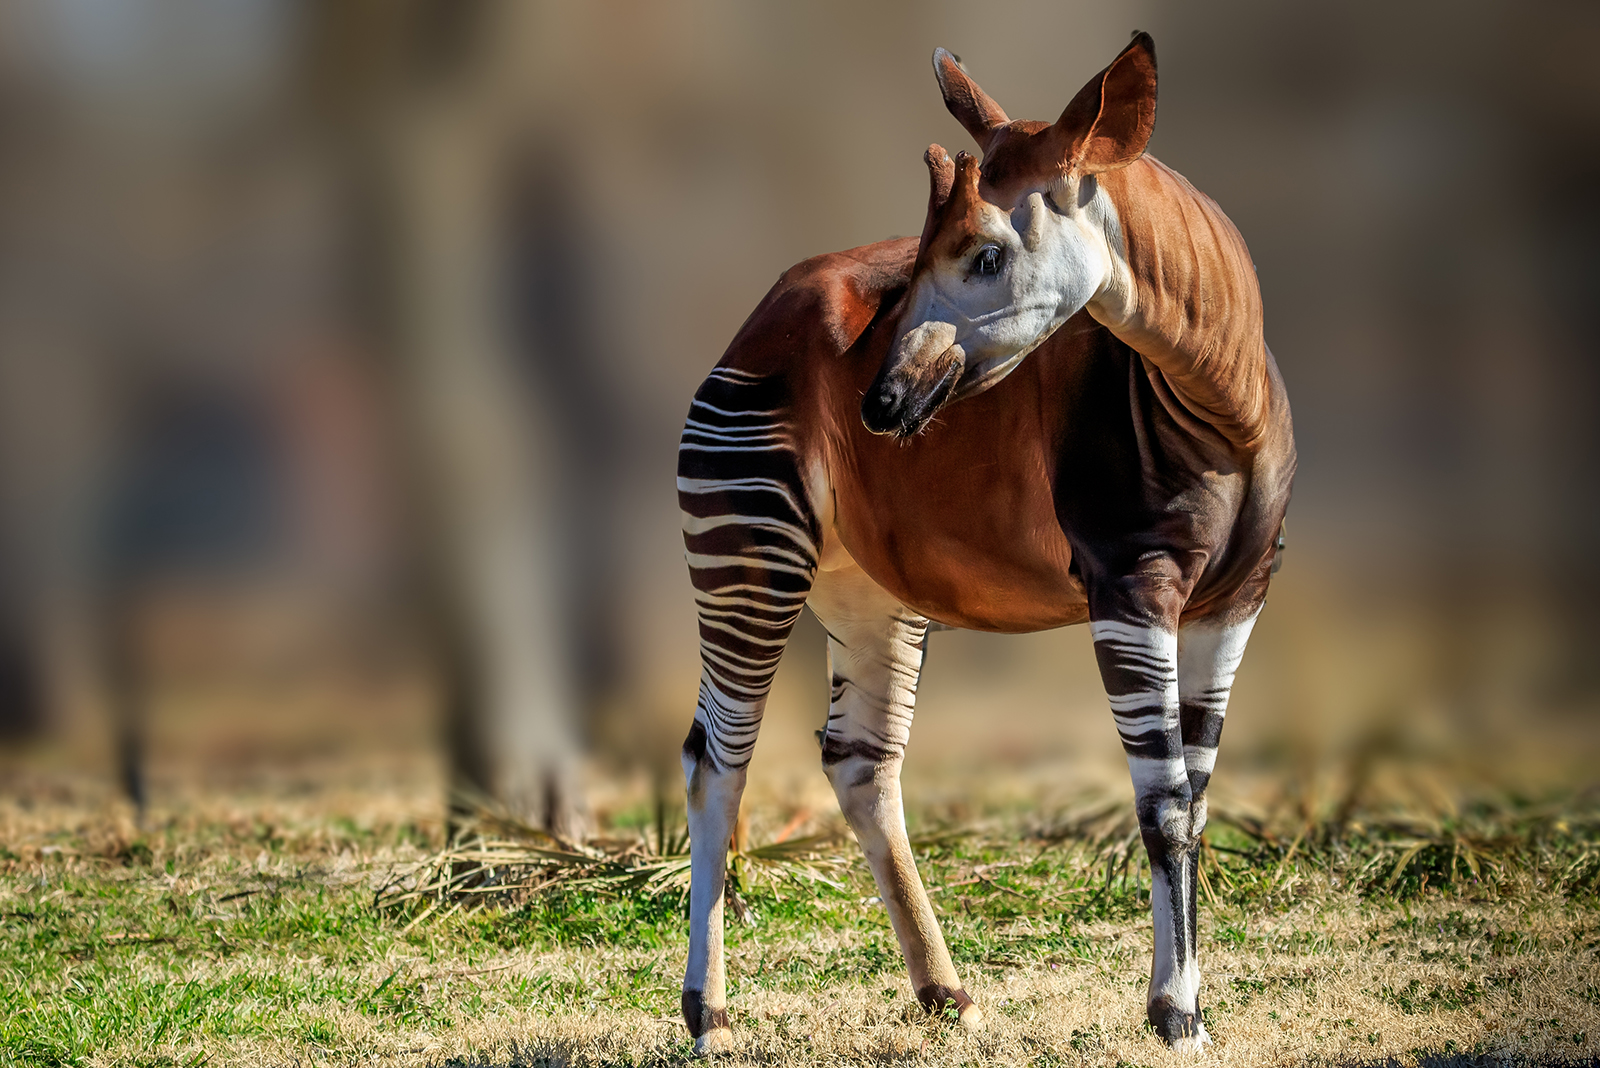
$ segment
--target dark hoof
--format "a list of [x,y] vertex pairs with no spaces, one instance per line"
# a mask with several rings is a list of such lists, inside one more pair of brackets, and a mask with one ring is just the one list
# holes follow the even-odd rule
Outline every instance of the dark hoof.
[[682,1014],[689,1032],[695,1040],[695,1053],[701,1056],[717,1053],[732,1052],[733,1041],[726,1009],[712,1009],[706,1006],[702,991],[685,989],[682,993],[681,1004]]
[[917,991],[918,1000],[928,1012],[945,1017],[953,1016],[963,1029],[970,1031],[981,1031],[984,1026],[983,1013],[963,988],[953,988],[937,985],[930,985]]
[[1170,1048],[1178,1052],[1198,1052],[1211,1043],[1200,1012],[1187,1012],[1163,998],[1149,1004],[1148,1017],[1152,1028]]

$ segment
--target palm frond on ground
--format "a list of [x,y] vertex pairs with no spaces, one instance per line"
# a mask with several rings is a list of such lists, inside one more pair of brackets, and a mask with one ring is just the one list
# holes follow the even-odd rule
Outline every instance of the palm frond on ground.
[[[669,827],[660,806],[653,834],[641,832],[633,836],[599,836],[584,842],[569,841],[533,826],[476,797],[457,805],[458,817],[449,842],[437,852],[399,873],[375,893],[374,905],[387,911],[411,911],[410,925],[475,904],[519,905],[535,895],[560,889],[614,897],[656,897],[685,894],[689,886],[690,860],[687,828]],[[794,837],[799,821],[793,821],[769,842],[751,847],[737,834],[728,855],[727,901],[736,919],[749,923],[755,918],[741,893],[757,883],[821,884],[838,889],[839,878],[852,861],[840,850],[847,837],[837,828]]]

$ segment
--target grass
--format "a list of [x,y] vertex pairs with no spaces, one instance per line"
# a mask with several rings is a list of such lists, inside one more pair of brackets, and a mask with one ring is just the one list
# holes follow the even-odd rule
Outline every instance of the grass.
[[[678,1064],[690,1056],[676,1006],[685,950],[680,842],[649,809],[615,817],[609,839],[586,846],[542,842],[494,820],[447,844],[423,796],[201,801],[139,833],[116,807],[64,799],[0,806],[0,1064]],[[1324,815],[1214,813],[1204,856],[1203,993],[1218,1063],[1561,1063],[1600,1057],[1600,829],[1591,800],[1558,804],[1511,801],[1437,813],[1375,813],[1340,805]],[[1156,1064],[1168,1057],[1143,1026],[1150,879],[1129,816],[1118,803],[1043,819],[1019,809],[956,825],[913,819],[918,861],[962,976],[991,1019],[986,1033],[968,1036],[917,1011],[885,913],[851,843],[829,845],[828,820],[787,820],[788,843],[746,848],[737,868],[749,922],[729,924],[730,986],[741,1061],[784,1063]]]

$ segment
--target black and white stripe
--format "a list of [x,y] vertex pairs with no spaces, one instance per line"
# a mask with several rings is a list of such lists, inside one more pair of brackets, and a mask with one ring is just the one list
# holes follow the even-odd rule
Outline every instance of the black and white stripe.
[[1199,974],[1196,952],[1196,871],[1197,849],[1191,781],[1186,761],[1181,715],[1179,636],[1168,629],[1112,620],[1091,621],[1097,659],[1135,787],[1135,801],[1142,837],[1151,863],[1154,948],[1149,1007],[1151,1021],[1168,1041],[1200,1041],[1205,1031],[1197,1009]]
[[[813,605],[828,631],[828,654],[831,679],[830,710],[821,742],[825,767],[855,756],[877,765],[900,760],[909,741],[918,684],[925,655],[928,620],[898,606],[887,612],[869,610],[880,606],[852,605],[847,591],[828,591]],[[871,592],[888,599],[873,583]],[[858,616],[851,611],[868,608]]]
[[1090,623],[1102,677],[1133,777],[1140,828],[1151,863],[1155,949],[1150,992],[1150,1020],[1170,1043],[1204,1041],[1206,1031],[1198,1009],[1197,910],[1198,840],[1206,819],[1205,793],[1214,766],[1230,690],[1254,621],[1255,615],[1240,623],[1224,624],[1207,621],[1181,626],[1177,631],[1108,619]]
[[1189,792],[1180,731],[1177,635],[1161,628],[1104,619],[1090,624],[1097,660],[1126,755],[1141,810],[1163,800],[1181,798],[1187,806]]
[[696,591],[703,671],[695,719],[704,742],[696,756],[720,768],[743,768],[751,757],[768,691],[790,632],[811,592],[821,532],[805,491],[787,418],[789,393],[782,377],[766,377],[731,368],[717,368],[708,376],[691,405],[679,449],[678,487],[688,564]]
[[1184,758],[1192,793],[1197,803],[1203,797],[1214,767],[1232,684],[1259,611],[1239,623],[1216,624],[1209,621],[1181,626],[1178,636],[1178,682]]

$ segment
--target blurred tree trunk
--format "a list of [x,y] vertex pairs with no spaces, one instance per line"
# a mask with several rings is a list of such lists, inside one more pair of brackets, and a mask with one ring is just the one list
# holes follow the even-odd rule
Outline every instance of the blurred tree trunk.
[[442,703],[451,768],[453,817],[481,796],[556,834],[578,836],[585,830],[577,685],[562,596],[563,444],[546,409],[561,402],[530,387],[515,358],[505,300],[507,186],[518,111],[489,43],[507,9],[475,3],[346,1],[310,7],[309,64],[315,107],[340,117],[358,148],[352,153],[353,189],[367,217],[370,272],[378,278],[377,312],[396,361],[397,389],[410,433],[415,494],[422,514],[425,604],[441,659]]
[[500,292],[494,224],[502,137],[481,127],[469,101],[464,108],[424,109],[401,126],[393,147],[391,223],[395,228],[395,302],[404,390],[419,440],[434,562],[435,613],[446,633],[449,732],[458,784],[482,792],[543,825],[569,835],[578,829],[576,703],[556,570],[560,559],[560,442],[540,440],[551,421],[540,416],[517,372],[497,298]]

